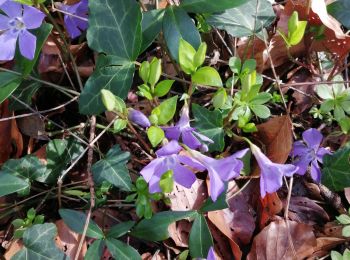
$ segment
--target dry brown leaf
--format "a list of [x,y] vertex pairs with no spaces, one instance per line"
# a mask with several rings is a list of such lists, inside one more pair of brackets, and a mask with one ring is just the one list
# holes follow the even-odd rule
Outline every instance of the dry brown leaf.
[[349,204],[350,202],[350,188],[349,187],[344,189],[344,194]]
[[314,252],[313,248],[316,246],[316,239],[312,227],[305,224],[299,223],[292,221],[279,220],[272,223],[262,230],[254,239],[251,250],[247,258],[249,260],[260,259],[258,260],[283,259],[302,259]]
[[264,228],[267,223],[277,214],[283,209],[283,204],[278,195],[275,191],[274,193],[268,193],[264,198],[260,198],[260,206],[259,204],[260,210],[259,209],[260,215],[260,219],[259,223],[261,229]]
[[328,222],[323,228],[323,232],[326,236],[331,237],[343,238],[342,232],[343,226],[337,222]]
[[257,126],[258,131],[257,135],[259,139],[263,142],[266,147],[266,153],[268,157],[272,162],[279,163],[285,163],[287,159],[292,148],[293,139],[292,130],[292,124],[289,116],[285,115],[277,117],[271,119],[265,123],[258,125]]
[[33,116],[26,117],[17,119],[17,123],[19,128],[23,134],[36,139],[43,140],[49,140],[45,130],[45,124],[41,117],[37,115],[33,115]]
[[318,259],[329,254],[329,251],[338,245],[343,243],[347,240],[344,239],[332,237],[319,237],[316,239],[317,243],[313,250],[315,251],[310,255],[309,255],[307,259],[314,260],[314,259]]
[[186,220],[180,220],[180,221],[173,223],[169,225],[168,230],[170,237],[173,241],[176,246],[179,247],[188,247],[188,243],[189,235],[191,228],[192,224]]
[[9,260],[18,252],[23,248],[23,244],[20,239],[18,239],[11,242],[11,243],[7,249],[5,254],[4,255],[5,260]]
[[152,254],[148,252],[147,253],[143,253],[141,256],[141,259],[144,260],[163,260],[167,259],[163,253],[159,252],[155,253],[156,254]]
[[[62,221],[64,220],[59,220],[55,222],[57,229],[56,244],[66,255],[70,257],[70,259],[74,259],[76,253],[79,245],[79,240],[81,236],[79,234],[75,233],[69,229],[67,225]],[[87,247],[86,240],[83,244],[83,246],[78,259],[83,260],[87,250]]]

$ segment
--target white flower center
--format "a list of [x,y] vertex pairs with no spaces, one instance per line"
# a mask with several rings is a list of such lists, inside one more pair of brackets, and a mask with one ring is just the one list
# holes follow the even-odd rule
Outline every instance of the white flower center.
[[26,27],[22,19],[23,18],[17,17],[12,19],[8,22],[9,28],[10,29],[12,33],[18,33],[26,29]]

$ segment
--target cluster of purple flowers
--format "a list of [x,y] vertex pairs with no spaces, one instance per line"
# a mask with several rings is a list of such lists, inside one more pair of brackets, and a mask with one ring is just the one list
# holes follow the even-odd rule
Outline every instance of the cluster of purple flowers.
[[[17,42],[18,39],[20,53],[26,58],[30,60],[34,59],[36,48],[36,36],[29,31],[40,27],[45,17],[45,14],[36,8],[18,3],[11,0],[0,0],[0,9],[5,14],[0,14],[0,60],[11,60],[14,58]],[[83,30],[87,29],[88,24],[87,20],[88,6],[88,0],[82,0],[76,4],[70,6],[61,4],[60,9],[66,12],[64,19],[67,31],[71,38],[75,38],[80,35]]]

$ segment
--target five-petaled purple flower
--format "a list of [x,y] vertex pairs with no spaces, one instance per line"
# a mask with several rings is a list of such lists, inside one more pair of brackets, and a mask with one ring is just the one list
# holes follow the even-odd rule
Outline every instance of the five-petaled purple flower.
[[241,171],[243,167],[243,162],[238,158],[241,158],[247,153],[248,149],[243,150],[239,151],[232,155],[228,157],[221,159],[214,159],[210,157],[204,155],[197,151],[191,150],[190,152],[193,157],[193,159],[205,169],[207,170],[209,175],[210,181],[210,195],[213,201],[216,201],[220,194],[224,191],[225,187],[225,182],[230,180],[239,176]]
[[88,27],[88,23],[87,19],[88,15],[88,0],[81,0],[81,1],[77,3],[72,5],[68,5],[60,4],[58,8],[70,14],[65,14],[64,16],[64,20],[67,32],[68,32],[69,36],[73,39],[81,35],[82,31],[86,30]]
[[150,193],[162,192],[159,183],[159,182],[163,174],[170,170],[174,172],[173,173],[174,181],[179,184],[189,189],[196,180],[195,174],[191,170],[183,165],[187,165],[194,169],[203,170],[203,167],[194,161],[189,157],[177,154],[183,149],[176,140],[171,140],[168,144],[164,146],[156,152],[157,158],[151,161],[147,166],[142,169],[140,173],[149,184],[149,189]]
[[260,168],[260,189],[261,197],[264,198],[267,193],[272,193],[278,190],[283,184],[283,176],[291,177],[291,176],[298,171],[298,167],[291,164],[283,164],[273,163],[267,156],[263,154],[259,147],[251,143],[250,144],[251,150]]
[[303,132],[302,137],[303,135],[303,141],[296,141],[293,146],[292,155],[296,157],[296,161],[293,163],[299,168],[297,172],[298,174],[303,175],[305,174],[311,162],[311,176],[316,182],[320,182],[321,176],[321,172],[320,167],[318,162],[323,163],[323,156],[326,154],[330,154],[330,151],[320,146],[323,138],[322,134],[316,129],[312,128]]
[[147,128],[151,126],[151,124],[148,118],[141,112],[132,108],[128,110],[128,119],[132,122],[142,127]]
[[19,39],[19,48],[22,55],[28,59],[32,60],[34,58],[36,47],[36,36],[29,32],[28,29],[34,29],[40,27],[45,16],[42,12],[35,8],[25,5],[22,6],[21,4],[15,2],[7,1],[0,6],[1,10],[7,15],[0,14],[0,30],[2,33],[0,36],[0,60],[11,60],[14,58],[16,46],[17,39]]
[[213,141],[204,135],[199,133],[193,128],[190,126],[189,109],[186,103],[182,109],[180,120],[175,126],[167,127],[163,127],[166,137],[171,140],[177,140],[177,141],[181,138],[183,143],[189,147],[189,148],[194,149],[201,148],[202,151],[208,151],[207,143],[213,143]]

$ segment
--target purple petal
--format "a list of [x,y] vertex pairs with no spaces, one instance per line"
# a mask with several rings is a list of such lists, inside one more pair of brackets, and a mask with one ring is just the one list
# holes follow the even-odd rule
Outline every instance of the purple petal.
[[142,175],[146,182],[149,182],[156,171],[157,169],[158,168],[162,166],[163,158],[157,158],[153,160],[146,166],[140,171],[141,176]]
[[166,156],[179,153],[182,149],[182,148],[178,143],[177,141],[173,140],[155,152],[158,157],[165,156]]
[[333,154],[330,151],[322,147],[320,147],[317,152],[316,154],[317,160],[321,162],[322,164],[323,162],[323,158],[327,153],[328,155]]
[[195,174],[190,170],[183,166],[177,163],[173,169],[174,177],[175,182],[187,188],[191,188],[192,184],[195,182],[196,178]]
[[183,131],[182,134],[182,140],[184,144],[188,146],[188,147],[192,149],[196,149],[201,146],[201,144],[197,138],[193,135],[191,131]]
[[151,179],[149,183],[149,191],[150,193],[154,193],[161,192],[161,189],[159,185],[160,177],[155,175],[151,178]]
[[311,176],[314,181],[318,183],[320,182],[321,178],[321,171],[319,166],[317,160],[313,160],[311,164]]
[[213,171],[217,172],[220,177],[223,181],[228,181],[239,176],[241,171],[243,167],[243,162],[239,160],[232,156],[223,159],[217,160],[211,164],[211,169],[212,167]]
[[7,1],[8,0],[0,0],[0,6]]
[[225,187],[224,183],[220,178],[220,177],[217,172],[216,172],[209,168],[208,171],[209,176],[210,180],[210,196],[214,202],[215,201],[216,201],[220,194],[223,192]]
[[264,165],[264,168],[259,165],[261,170],[260,183],[260,189],[261,197],[264,198],[267,192],[268,193],[272,193],[276,191],[282,186],[283,182],[282,183],[283,172],[278,170],[277,168],[272,166],[273,165]]
[[216,259],[214,249],[213,247],[210,247],[206,260],[215,260]]
[[310,148],[309,148],[305,145],[303,141],[295,141],[293,145],[292,156],[301,156],[309,152]]
[[202,134],[201,134],[195,130],[193,132],[191,132],[201,140],[201,141],[209,143],[214,143],[214,141],[206,136]]
[[132,122],[145,128],[146,128],[152,125],[151,124],[147,117],[140,111],[133,109],[129,109],[128,115],[128,119]]
[[240,159],[244,157],[249,150],[249,148],[248,148],[238,151],[231,156],[234,158]]
[[290,177],[295,173],[297,172],[298,168],[297,166],[290,164],[274,164],[283,174],[285,176]]
[[165,135],[168,139],[173,140],[174,140],[178,141],[180,137],[181,133],[180,128],[176,126],[171,126],[173,127],[163,127],[161,128],[165,131]]
[[181,112],[181,116],[180,119],[176,125],[177,126],[182,127],[186,127],[186,126],[190,127],[190,123],[188,122],[190,122],[189,113],[189,109],[187,105],[184,105]]
[[177,157],[179,162],[180,162],[190,167],[200,171],[204,171],[207,169],[204,166],[197,161],[187,156],[178,155]]
[[42,23],[44,18],[45,18],[45,14],[36,8],[25,5],[24,6],[23,17],[23,21],[27,29],[34,29],[40,27]]
[[70,37],[70,38],[74,39],[79,36],[81,35],[81,30],[79,30],[78,26],[75,21],[76,18],[69,17],[67,14],[64,19],[66,29]]
[[300,157],[296,160],[295,160],[293,164],[298,167],[298,169],[297,173],[300,175],[304,175],[306,172],[310,163],[313,159],[308,153],[306,156]]
[[4,2],[1,6],[2,11],[6,13],[10,18],[15,18],[22,17],[22,5],[18,3],[10,1]]
[[316,129],[315,128],[311,128],[303,132],[302,137],[303,135],[303,139],[308,146],[309,147],[315,150],[317,150],[319,146],[320,145],[323,138],[322,134]]
[[9,31],[5,31],[4,33],[0,35],[0,60],[11,60],[14,58],[16,46],[17,39],[18,35],[16,34],[14,34]]
[[5,30],[9,28],[8,23],[10,19],[8,17],[1,14],[0,15],[0,30]]
[[19,35],[19,46],[21,54],[28,59],[31,60],[34,58],[36,47],[36,37],[28,31],[27,30],[23,30]]

